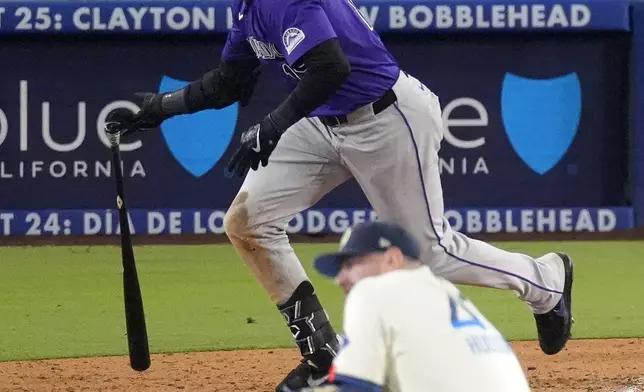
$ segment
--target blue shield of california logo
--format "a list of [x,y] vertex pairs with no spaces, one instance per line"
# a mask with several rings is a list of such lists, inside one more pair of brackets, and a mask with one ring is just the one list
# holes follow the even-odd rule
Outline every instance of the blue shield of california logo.
[[502,84],[501,111],[503,124],[507,135],[514,150],[523,161],[538,174],[542,175],[554,167],[563,157],[571,145],[577,133],[581,112],[581,88],[579,79],[576,72],[559,77],[548,79],[530,79],[507,73]]
[[[238,113],[238,102],[220,110],[210,109],[188,115],[177,116],[164,121],[161,126],[162,134],[169,149],[176,160],[186,170],[194,176],[199,177],[206,173],[215,166],[226,150],[235,132]],[[159,93],[170,92],[185,87],[189,82],[181,81],[163,75],[159,87]]]

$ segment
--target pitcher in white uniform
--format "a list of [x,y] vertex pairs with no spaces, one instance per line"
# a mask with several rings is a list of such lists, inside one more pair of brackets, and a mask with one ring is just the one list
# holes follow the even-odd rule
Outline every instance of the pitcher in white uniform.
[[347,294],[344,312],[344,340],[343,345],[333,363],[327,384],[317,388],[308,388],[300,391],[361,391],[365,392],[388,391],[422,392],[433,391],[522,392],[530,390],[523,370],[510,345],[500,333],[454,285],[434,275],[428,267],[419,261],[420,251],[413,237],[400,227],[389,223],[375,222],[360,225],[346,231],[342,239],[340,252],[319,256],[314,265],[322,274],[334,278]]

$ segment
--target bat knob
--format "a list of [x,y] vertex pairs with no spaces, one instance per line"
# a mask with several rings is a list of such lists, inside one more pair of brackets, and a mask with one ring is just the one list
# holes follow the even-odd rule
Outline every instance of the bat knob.
[[118,122],[109,122],[105,124],[105,131],[112,147],[118,146],[120,142],[120,137],[123,130],[121,126]]

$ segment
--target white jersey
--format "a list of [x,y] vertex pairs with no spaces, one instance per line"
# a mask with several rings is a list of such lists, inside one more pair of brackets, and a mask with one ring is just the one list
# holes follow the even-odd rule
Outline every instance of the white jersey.
[[434,275],[426,266],[420,268],[400,270],[361,280],[352,289],[346,299],[344,314],[344,345],[335,359],[331,373],[331,380],[357,385],[364,391],[376,390],[414,392],[440,391],[515,392],[530,391],[524,372],[510,345],[494,326],[466,299],[454,285]]

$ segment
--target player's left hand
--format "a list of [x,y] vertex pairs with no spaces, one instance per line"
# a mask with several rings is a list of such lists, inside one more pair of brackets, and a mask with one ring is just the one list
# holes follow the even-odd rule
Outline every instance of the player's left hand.
[[161,107],[162,94],[148,93],[136,93],[134,101],[137,105],[141,107],[140,111],[134,113],[126,109],[122,108],[117,109],[109,113],[105,122],[118,123],[123,130],[122,135],[127,136],[136,132],[153,130],[159,127],[162,122],[172,116],[165,113]]
[[241,137],[240,146],[229,161],[227,169],[228,173],[241,177],[245,175],[249,168],[253,170],[257,170],[260,163],[265,167],[268,163],[269,157],[275,148],[283,132],[277,129],[272,120],[268,116],[259,123],[254,125],[244,132]]

